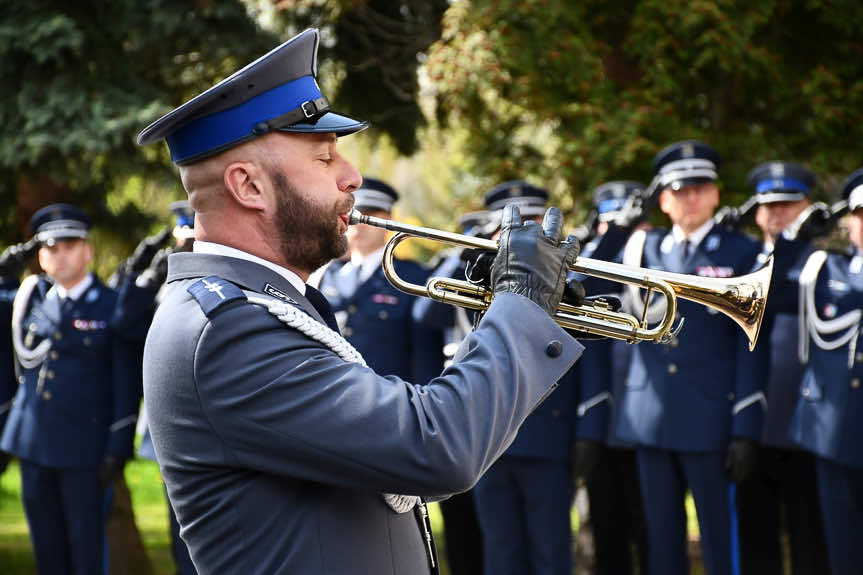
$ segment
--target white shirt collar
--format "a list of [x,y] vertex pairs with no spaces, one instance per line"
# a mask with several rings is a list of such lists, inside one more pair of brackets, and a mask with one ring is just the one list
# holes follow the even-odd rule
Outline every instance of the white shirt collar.
[[266,267],[277,273],[286,279],[300,294],[305,295],[306,289],[306,285],[298,275],[291,270],[249,253],[232,247],[221,244],[199,240],[195,240],[192,251],[196,253],[225,256],[250,261]]
[[355,252],[351,253],[351,262],[354,268],[360,267],[360,282],[366,282],[376,270],[381,267],[383,254],[385,247],[384,245],[374,252],[365,256],[363,256]]
[[701,226],[687,236],[678,225],[674,225],[672,229],[672,233],[675,243],[678,244],[685,240],[688,240],[693,248],[699,245],[704,238],[708,235],[714,224],[714,220],[711,218]]
[[88,273],[81,281],[71,288],[67,289],[57,283],[56,283],[51,287],[45,297],[51,297],[52,293],[61,300],[67,299],[68,298],[76,302],[92,284],[93,280],[92,274]]

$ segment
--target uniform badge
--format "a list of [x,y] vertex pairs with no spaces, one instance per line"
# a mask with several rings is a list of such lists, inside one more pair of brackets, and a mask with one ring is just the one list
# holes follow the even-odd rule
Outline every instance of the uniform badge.
[[784,178],[785,174],[785,166],[781,163],[777,163],[770,164],[770,173],[773,179],[779,179]]
[[847,283],[840,281],[832,279],[828,281],[828,286],[832,291],[837,292],[844,293],[848,291],[849,287]]
[[266,283],[261,291],[271,296],[281,300],[295,305],[300,305],[296,301],[280,290],[276,288],[269,283]]
[[96,301],[99,296],[99,289],[94,287],[90,289],[85,297],[85,301],[88,303],[92,303]]
[[681,158],[691,158],[695,156],[695,149],[693,143],[686,143],[681,146]]
[[832,303],[829,303],[824,306],[823,311],[823,317],[828,319],[833,318],[837,315],[838,309],[836,305]]
[[705,249],[708,251],[715,251],[719,248],[721,241],[720,237],[716,234],[712,234],[707,237],[705,243]]
[[725,266],[698,266],[695,271],[696,275],[703,277],[724,278],[732,277],[734,273],[733,268]]
[[370,297],[374,303],[392,305],[397,305],[399,301],[398,297],[391,294],[377,293],[379,294],[374,294]]
[[83,331],[94,331],[103,330],[107,328],[107,322],[103,320],[95,320],[75,319],[73,322],[73,326],[76,330]]

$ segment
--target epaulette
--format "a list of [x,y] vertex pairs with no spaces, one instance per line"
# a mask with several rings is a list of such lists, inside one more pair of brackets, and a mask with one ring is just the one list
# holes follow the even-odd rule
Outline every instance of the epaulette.
[[212,275],[195,282],[190,285],[187,290],[195,299],[201,307],[205,315],[209,317],[217,310],[223,306],[235,300],[246,300],[247,298],[244,292],[237,286],[232,283],[217,276]]

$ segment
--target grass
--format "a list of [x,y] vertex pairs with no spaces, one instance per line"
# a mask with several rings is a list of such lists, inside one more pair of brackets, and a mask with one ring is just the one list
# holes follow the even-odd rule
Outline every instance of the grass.
[[[137,525],[153,567],[153,575],[170,575],[174,573],[173,562],[171,555],[166,502],[157,465],[149,460],[135,459],[127,465],[125,475],[132,497]],[[0,575],[32,575],[35,570],[28,529],[20,497],[20,474],[17,462],[13,462],[0,478]],[[443,520],[437,504],[430,504],[429,509],[435,539],[441,559],[441,575],[449,575],[445,554],[445,544],[443,536]],[[698,528],[692,498],[687,497],[690,540],[698,539]],[[579,520],[577,512],[573,509],[571,517],[574,534],[579,530]],[[693,566],[695,575],[703,573],[699,560]]]

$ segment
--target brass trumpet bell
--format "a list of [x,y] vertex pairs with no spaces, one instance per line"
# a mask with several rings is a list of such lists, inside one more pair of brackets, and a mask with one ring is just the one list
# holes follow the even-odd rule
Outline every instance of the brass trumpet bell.
[[[646,324],[646,309],[641,318],[611,309],[602,303],[573,306],[563,301],[554,315],[555,322],[565,328],[623,340],[631,343],[643,341],[666,343],[679,331],[682,320],[675,325],[676,303],[678,297],[715,309],[735,321],[745,331],[751,351],[756,343],[764,313],[773,265],[772,256],[761,269],[747,275],[729,278],[710,278],[648,269],[611,262],[579,257],[570,268],[573,272],[647,289],[646,300],[656,291],[665,299],[665,309],[662,318],[652,326]],[[423,285],[407,282],[395,272],[394,251],[398,244],[409,238],[425,238],[463,247],[497,251],[498,241],[405,224],[362,214],[355,210],[350,215],[349,224],[362,223],[397,232],[389,240],[384,250],[383,266],[386,277],[396,288],[406,293],[478,311],[487,310],[494,295],[488,288],[465,281],[433,276]]]

